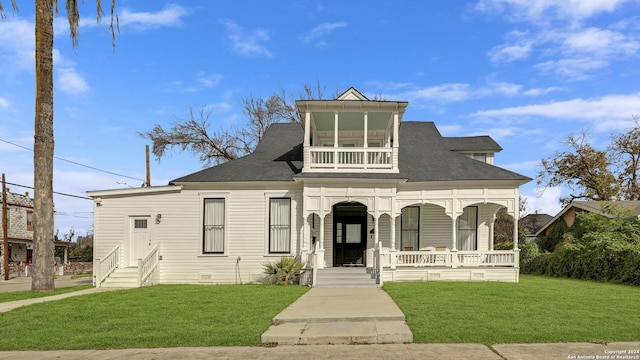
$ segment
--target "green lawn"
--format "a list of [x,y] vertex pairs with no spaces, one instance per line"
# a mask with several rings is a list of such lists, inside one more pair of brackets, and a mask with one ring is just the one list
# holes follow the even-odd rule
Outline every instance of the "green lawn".
[[94,287],[89,284],[87,285],[81,285],[66,287],[57,288],[52,292],[33,292],[29,290],[25,291],[19,291],[4,293],[0,293],[0,303],[21,300],[43,297],[62,294],[81,290],[88,289]]
[[636,287],[567,279],[532,276],[521,276],[520,283],[474,282],[386,282],[384,288],[406,315],[407,322],[414,335],[414,343],[482,343],[488,345],[498,343],[582,342],[640,341],[640,288]]
[[0,327],[4,335],[0,337],[0,350],[95,349],[194,346],[259,345],[261,335],[270,325],[273,317],[307,291],[307,287],[299,286],[233,285],[204,286],[189,285],[161,285],[135,289],[92,294],[27,306],[0,315]]

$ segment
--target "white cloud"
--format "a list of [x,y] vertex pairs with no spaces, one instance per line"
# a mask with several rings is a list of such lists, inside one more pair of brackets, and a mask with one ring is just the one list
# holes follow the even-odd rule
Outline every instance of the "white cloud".
[[405,92],[393,98],[402,98],[411,101],[419,100],[431,102],[445,103],[458,102],[466,100],[471,96],[470,85],[462,83],[453,83],[449,84],[444,84]]
[[534,88],[527,90],[523,92],[523,95],[528,96],[538,96],[547,94],[552,92],[559,91],[562,89],[558,87],[548,87],[546,88]]
[[348,26],[347,22],[343,21],[339,21],[341,22],[325,23],[321,24],[315,27],[308,33],[301,36],[300,39],[305,42],[317,41],[316,46],[325,46],[326,42],[320,39],[328,35],[337,29],[343,28]]
[[243,56],[256,57],[265,57],[269,58],[273,56],[271,52],[262,44],[270,39],[270,37],[267,31],[261,29],[257,29],[250,31],[246,30],[233,21],[229,20],[224,20],[220,22],[226,27],[228,37],[232,42],[234,50]]
[[535,65],[535,67],[544,73],[557,75],[567,80],[583,80],[589,78],[592,72],[609,66],[609,62],[602,59],[584,57],[582,58],[568,58],[556,60],[552,60]]
[[198,75],[198,80],[197,80],[200,85],[205,88],[213,88],[215,87],[222,81],[223,77],[221,74],[207,74],[204,72],[199,72]]
[[89,85],[81,75],[73,68],[66,67],[57,69],[56,88],[66,93],[74,95],[80,94],[85,92],[89,90]]
[[8,109],[10,108],[10,104],[8,100],[4,98],[0,97],[0,108]]
[[[534,160],[530,161],[524,161],[516,163],[501,164],[497,164],[497,166],[516,172],[520,172],[527,171],[527,172],[534,171],[540,166],[540,161],[538,160]],[[493,138],[493,133],[492,136]]]
[[479,0],[476,5],[476,10],[487,13],[504,13],[508,19],[516,21],[543,22],[560,19],[571,20],[580,20],[589,18],[602,13],[610,13],[616,10],[619,5],[633,0],[564,0],[560,1],[556,0]]
[[521,193],[522,196],[527,199],[528,213],[533,213],[548,214],[554,217],[562,208],[559,200],[562,195],[562,188],[558,187],[550,187],[548,188],[535,188],[531,193]]
[[638,106],[640,102],[640,92],[630,94],[614,94],[601,97],[584,99],[580,98],[562,101],[556,101],[540,104],[479,111],[471,114],[472,117],[481,118],[521,118],[540,117],[558,120],[567,120],[591,123],[596,131],[605,131],[625,129],[633,124],[632,116],[637,115],[640,110]]
[[161,10],[157,12],[137,12],[127,9],[123,9],[119,16],[119,23],[121,27],[130,25],[141,28],[161,26],[174,27],[182,25],[182,18],[189,14],[189,10],[179,5],[173,4],[168,4]]
[[34,23],[20,18],[12,18],[4,21],[0,21],[0,67],[1,73],[8,74],[16,73],[18,71],[33,71],[34,65]]

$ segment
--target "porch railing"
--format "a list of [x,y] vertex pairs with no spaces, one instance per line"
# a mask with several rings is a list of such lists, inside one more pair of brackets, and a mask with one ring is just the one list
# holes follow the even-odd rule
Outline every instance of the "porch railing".
[[392,169],[393,156],[393,148],[363,148],[365,147],[357,148],[352,147],[346,148],[314,147],[309,147],[309,167],[316,169],[322,168],[331,169]]
[[404,251],[390,252],[391,261],[386,263],[385,266],[396,267],[500,267],[517,267],[517,258],[516,251],[506,250],[480,251],[453,251],[449,250],[437,251]]
[[155,245],[152,249],[143,259],[138,259],[138,286],[142,286],[149,277],[157,267],[159,262],[159,245]]
[[100,287],[102,282],[120,265],[120,261],[121,245],[117,245],[116,247],[109,252],[106,256],[101,259],[96,259],[97,264],[96,268],[96,279],[95,286]]

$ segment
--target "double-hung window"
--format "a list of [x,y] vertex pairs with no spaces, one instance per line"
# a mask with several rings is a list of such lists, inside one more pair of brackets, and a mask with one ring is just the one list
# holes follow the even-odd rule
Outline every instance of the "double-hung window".
[[464,207],[463,214],[458,217],[458,223],[457,246],[458,250],[477,250],[477,220],[478,208],[475,206]]
[[203,254],[220,254],[224,253],[225,247],[225,198],[205,198],[204,201],[203,237]]
[[420,207],[416,206],[409,206],[402,209],[401,218],[401,250],[406,251],[415,251],[419,250],[419,229]]
[[270,198],[269,211],[269,253],[290,253],[291,249],[291,198]]

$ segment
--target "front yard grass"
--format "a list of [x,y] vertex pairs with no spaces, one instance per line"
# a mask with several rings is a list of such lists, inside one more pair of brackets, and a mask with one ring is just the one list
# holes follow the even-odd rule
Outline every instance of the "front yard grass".
[[203,346],[260,345],[260,335],[271,325],[271,319],[308,290],[305,286],[225,285],[208,286],[188,285],[160,285],[156,286],[92,294],[22,307],[0,315],[0,323],[4,336],[0,336],[0,350],[102,349]]
[[384,288],[404,313],[416,343],[481,343],[489,345],[499,343],[585,342],[640,341],[640,288],[636,287],[577,280],[521,275],[519,284],[490,282],[386,282]]

